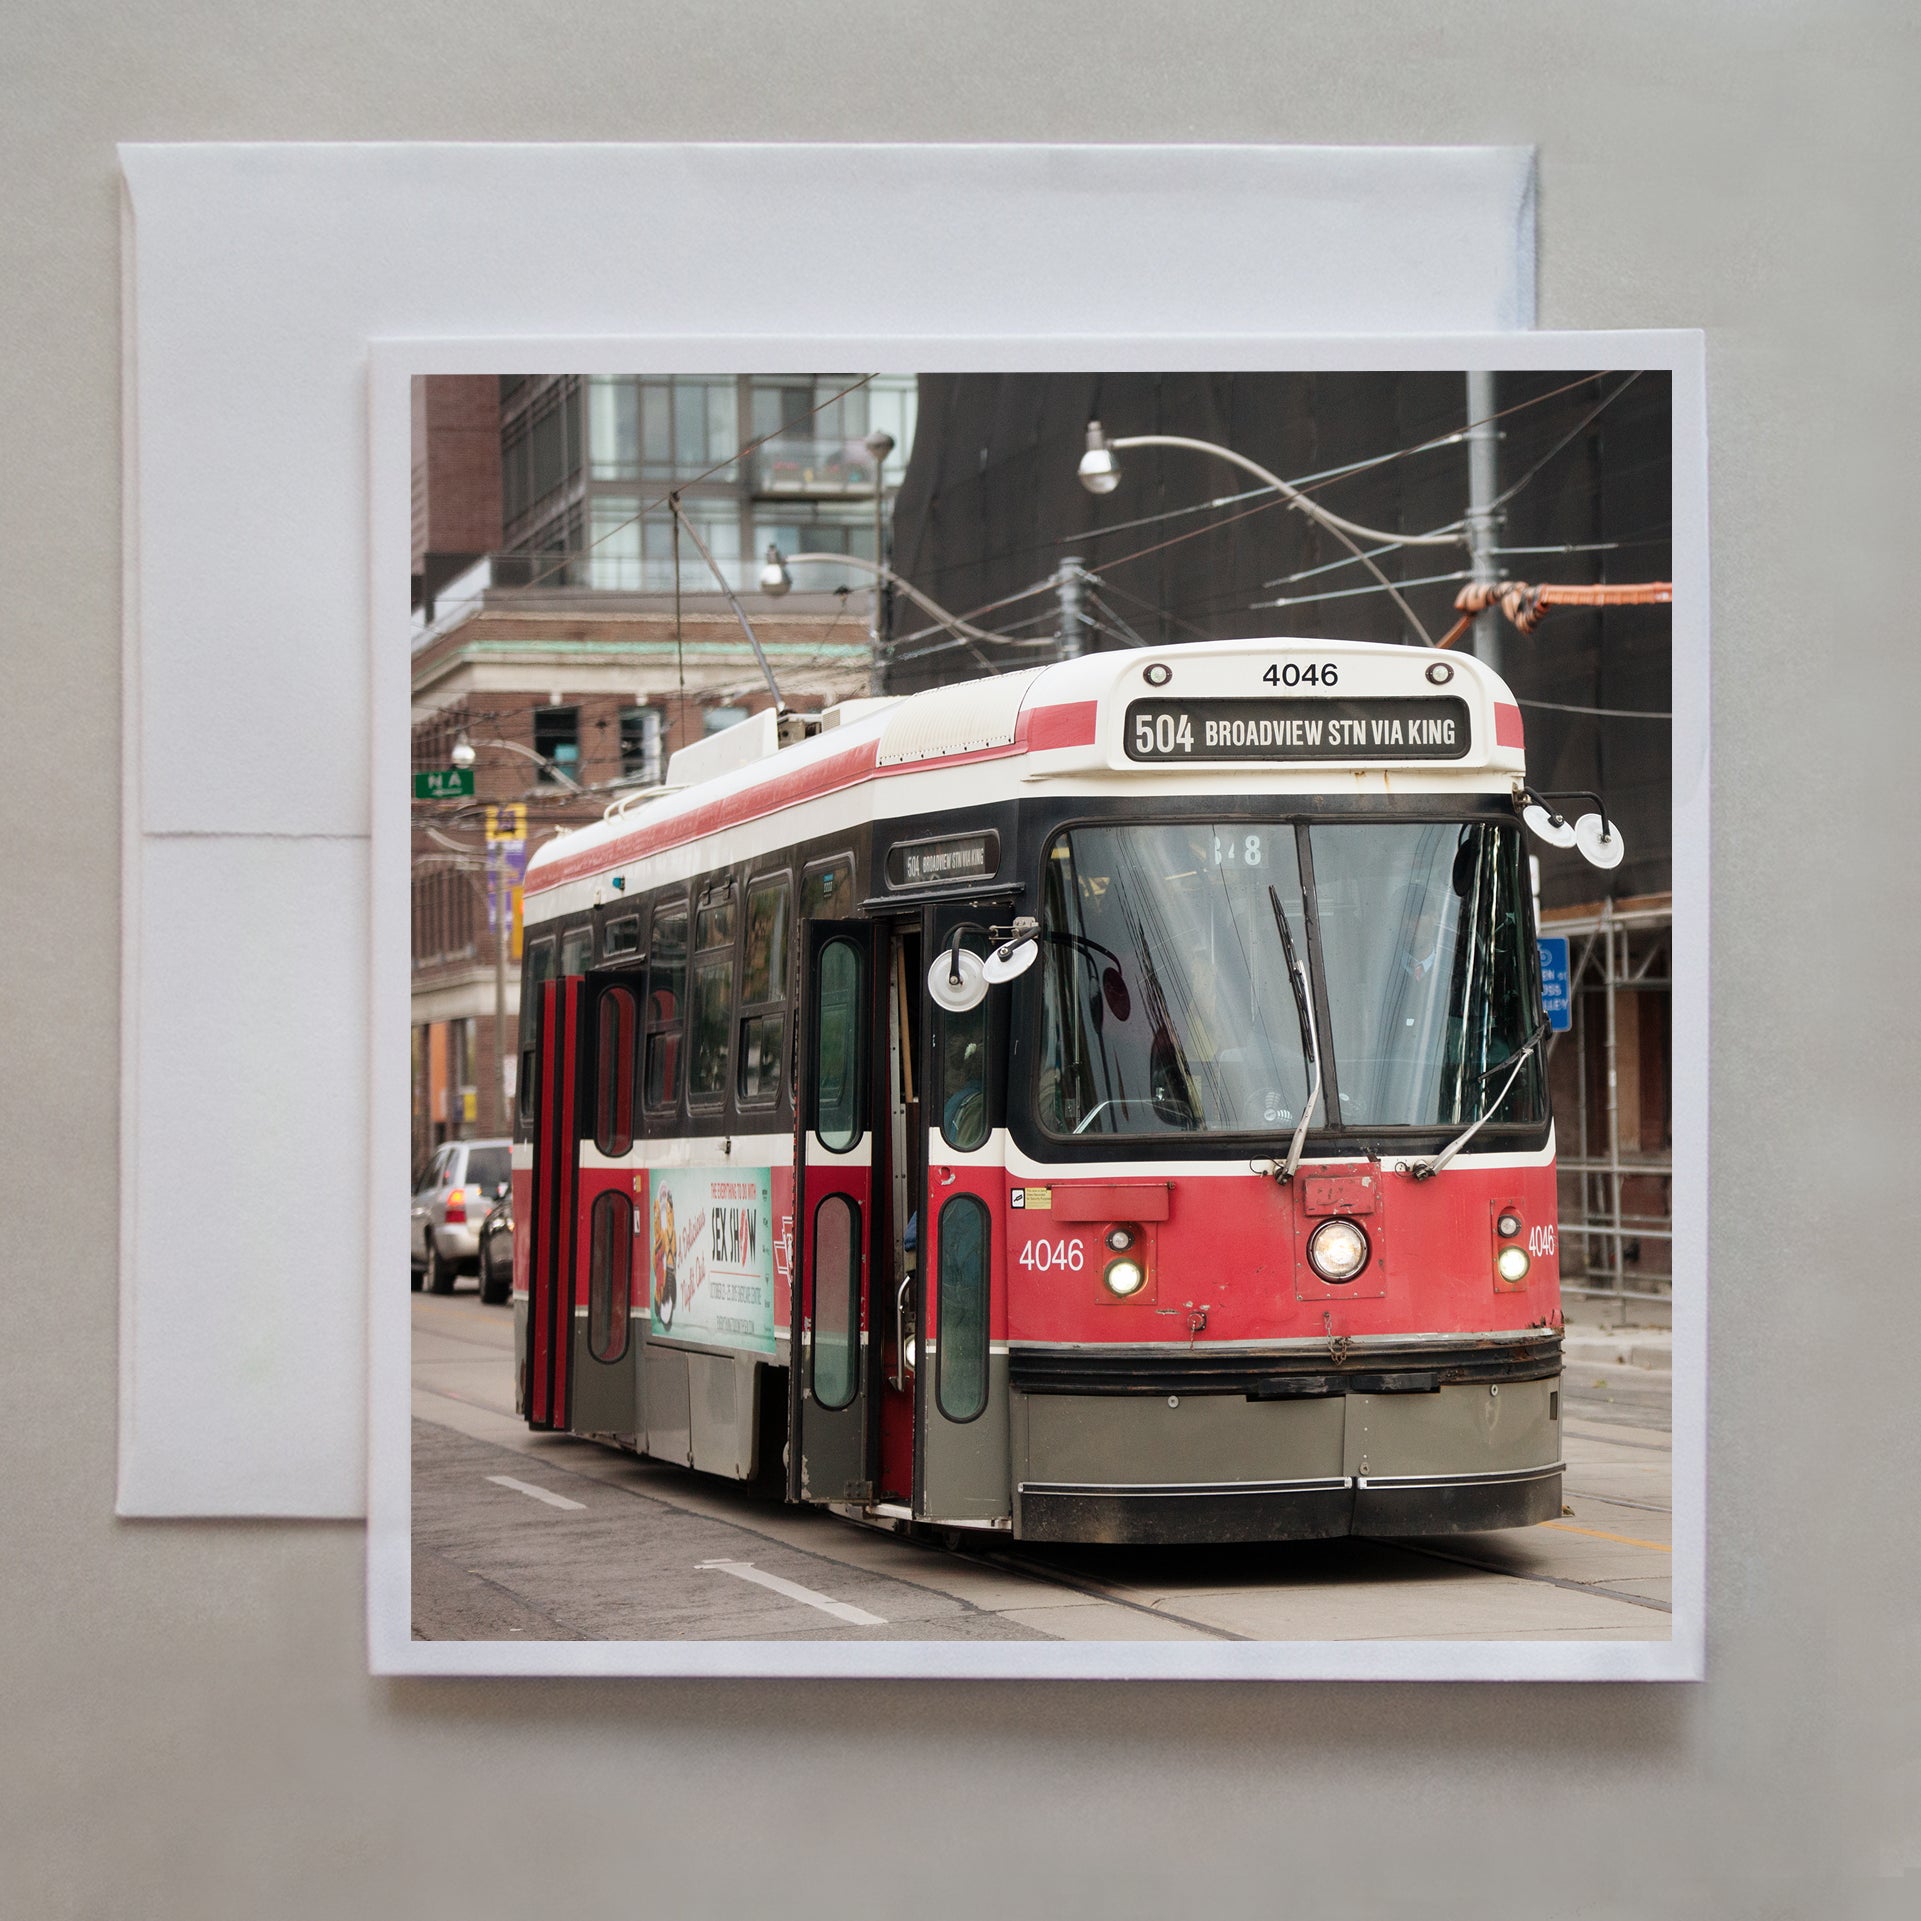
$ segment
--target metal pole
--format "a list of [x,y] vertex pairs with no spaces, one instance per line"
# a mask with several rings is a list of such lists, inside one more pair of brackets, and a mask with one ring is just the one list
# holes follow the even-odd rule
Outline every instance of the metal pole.
[[[1494,373],[1487,370],[1470,370],[1466,375],[1469,500],[1465,528],[1473,584],[1491,584],[1500,577],[1495,553],[1497,519],[1492,505],[1498,490],[1497,465],[1498,436],[1492,417],[1496,410]],[[1474,618],[1471,645],[1473,653],[1498,673],[1501,665],[1501,644],[1498,609],[1490,606]]]
[[875,696],[884,695],[887,675],[886,595],[888,559],[886,541],[885,480],[884,463],[895,447],[894,437],[877,428],[866,437],[865,444],[873,460],[874,498],[874,532],[876,572],[873,591],[870,633],[872,660],[870,675],[870,693]]
[[1624,1285],[1622,1222],[1622,1182],[1619,1135],[1616,935],[1612,897],[1603,902],[1603,925],[1606,944],[1606,1017],[1605,1040],[1607,1107],[1608,1172],[1612,1234],[1611,1277],[1617,1295]]
[[510,1052],[506,1012],[506,982],[509,939],[508,924],[511,914],[511,889],[505,884],[509,871],[502,842],[489,845],[495,925],[494,1027],[496,1051],[496,1073],[494,1077],[494,1135],[504,1135],[510,1131],[512,1106],[507,1090],[507,1068]]
[[1085,618],[1083,608],[1083,564],[1079,556],[1069,556],[1061,561],[1055,580],[1060,606],[1061,633],[1060,656],[1065,659],[1079,656],[1086,651]]

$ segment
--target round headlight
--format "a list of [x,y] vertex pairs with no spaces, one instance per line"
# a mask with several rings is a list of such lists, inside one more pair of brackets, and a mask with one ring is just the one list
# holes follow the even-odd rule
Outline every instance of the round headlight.
[[1511,1210],[1501,1212],[1497,1222],[1497,1230],[1501,1236],[1512,1238],[1521,1232],[1522,1222],[1519,1216]]
[[904,1341],[903,1356],[905,1371],[911,1373],[917,1369],[917,1339],[911,1335]]
[[1526,1250],[1517,1245],[1502,1248],[1497,1257],[1496,1266],[1501,1278],[1511,1283],[1517,1283],[1526,1277],[1530,1267],[1530,1261]]
[[1117,1297],[1125,1298],[1134,1295],[1143,1287],[1145,1280],[1144,1268],[1137,1260],[1121,1259],[1109,1263],[1103,1274],[1104,1285]]
[[1134,1246],[1136,1238],[1136,1231],[1131,1225],[1115,1225],[1108,1230],[1104,1238],[1106,1246],[1116,1253],[1125,1252]]
[[1330,1283],[1339,1284],[1349,1282],[1366,1266],[1370,1251],[1369,1241],[1363,1229],[1353,1221],[1338,1217],[1325,1220],[1311,1234],[1307,1243],[1307,1257],[1315,1272]]

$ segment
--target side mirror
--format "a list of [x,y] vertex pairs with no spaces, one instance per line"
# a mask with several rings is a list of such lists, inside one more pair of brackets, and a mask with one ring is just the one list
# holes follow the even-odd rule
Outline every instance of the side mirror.
[[930,998],[947,1013],[969,1012],[984,1000],[988,985],[984,965],[980,957],[968,950],[956,947],[940,954],[929,969],[926,982]]

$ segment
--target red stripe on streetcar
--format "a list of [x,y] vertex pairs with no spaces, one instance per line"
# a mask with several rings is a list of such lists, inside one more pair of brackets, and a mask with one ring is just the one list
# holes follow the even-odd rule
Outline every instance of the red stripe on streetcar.
[[1022,712],[1018,723],[1017,744],[1031,753],[1092,744],[1096,740],[1098,702],[1087,701],[1052,705]]
[[1058,704],[1021,712],[1014,745],[939,756],[878,768],[876,741],[809,765],[776,775],[749,788],[654,824],[639,827],[602,848],[564,857],[529,877],[525,890],[530,896],[842,790],[870,778],[883,778],[1024,753],[1091,744],[1096,738],[1097,702]]
[[1502,703],[1495,703],[1495,735],[1497,747],[1525,748],[1523,717],[1518,706]]

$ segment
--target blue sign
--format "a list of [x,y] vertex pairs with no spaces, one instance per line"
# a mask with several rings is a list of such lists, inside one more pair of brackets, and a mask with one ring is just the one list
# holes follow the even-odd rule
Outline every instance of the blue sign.
[[1544,937],[1539,940],[1544,1008],[1553,1031],[1566,1031],[1571,1028],[1572,1019],[1569,941],[1567,937]]

